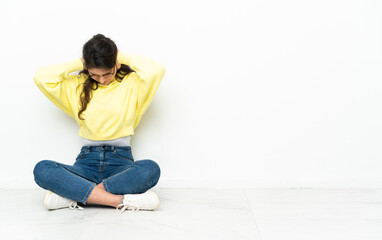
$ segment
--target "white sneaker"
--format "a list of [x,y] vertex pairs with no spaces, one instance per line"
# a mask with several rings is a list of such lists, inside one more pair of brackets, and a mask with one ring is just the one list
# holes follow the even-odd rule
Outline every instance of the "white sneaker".
[[76,209],[83,210],[83,208],[77,205],[77,202],[63,197],[51,191],[48,191],[45,196],[44,201],[44,205],[46,209],[50,210],[64,208]]
[[121,213],[125,211],[126,209],[134,211],[145,210],[154,210],[158,208],[160,204],[159,197],[153,192],[149,190],[144,193],[140,194],[125,194],[123,199],[123,203],[117,206],[117,210]]

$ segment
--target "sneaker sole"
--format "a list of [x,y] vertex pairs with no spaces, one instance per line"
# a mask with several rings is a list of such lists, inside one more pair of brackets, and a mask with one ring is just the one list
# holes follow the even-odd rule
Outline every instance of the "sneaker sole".
[[157,201],[158,203],[154,208],[150,209],[145,209],[147,210],[151,210],[152,211],[157,209],[158,207],[159,209],[160,204],[160,200],[158,196],[154,192],[150,191],[149,194],[153,196]]
[[158,196],[156,194],[157,201],[158,199],[158,203],[157,206],[152,210],[157,210],[155,209],[159,208],[160,204],[160,200]]
[[45,196],[44,199],[44,206],[47,210],[51,210],[52,209],[48,208],[47,202],[48,204],[48,199],[52,193],[51,191],[48,191]]

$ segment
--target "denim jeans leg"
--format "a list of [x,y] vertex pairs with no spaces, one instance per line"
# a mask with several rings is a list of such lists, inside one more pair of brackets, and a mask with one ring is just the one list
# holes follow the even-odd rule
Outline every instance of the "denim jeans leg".
[[43,160],[36,164],[33,172],[34,174],[35,181],[38,185],[44,189],[54,192],[59,195],[78,202],[85,204],[96,184],[97,183],[92,182],[75,172],[75,167],[59,163],[54,161],[48,160]]
[[156,185],[160,177],[160,168],[158,164],[152,160],[140,160],[135,162],[127,169],[121,172],[102,180],[105,190],[113,194],[123,195],[124,194],[130,194],[143,193]]

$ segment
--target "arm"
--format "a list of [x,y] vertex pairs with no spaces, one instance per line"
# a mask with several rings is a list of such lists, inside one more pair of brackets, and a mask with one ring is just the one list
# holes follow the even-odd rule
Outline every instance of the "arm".
[[74,61],[56,64],[52,64],[38,69],[34,76],[34,80],[37,86],[43,94],[57,106],[62,110],[69,115],[73,117],[72,109],[70,105],[69,99],[71,98],[73,92],[77,86],[77,82],[72,79],[69,75],[69,73],[81,70],[83,69],[83,65],[81,59],[78,59]]
[[128,65],[138,74],[140,79],[139,86],[137,86],[139,97],[138,106],[138,114],[136,122],[134,128],[138,125],[139,120],[148,107],[152,100],[158,88],[165,73],[165,69],[164,64],[153,60],[152,58],[144,56],[127,54],[119,51],[118,54],[117,60],[120,64],[124,64]]
[[164,64],[153,60],[152,58],[145,56],[128,54],[119,51],[118,54],[117,60],[120,64],[124,64],[128,65],[139,75],[142,80],[141,86],[148,92],[150,92],[150,89],[158,87],[165,73],[165,69]]

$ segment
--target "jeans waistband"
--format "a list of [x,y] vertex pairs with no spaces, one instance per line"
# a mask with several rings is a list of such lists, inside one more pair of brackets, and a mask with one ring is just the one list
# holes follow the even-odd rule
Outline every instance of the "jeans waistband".
[[131,150],[131,147],[129,146],[116,146],[108,145],[94,146],[88,145],[90,146],[82,146],[81,151],[83,151],[85,150],[89,152],[90,151],[108,151],[123,150],[121,151]]

